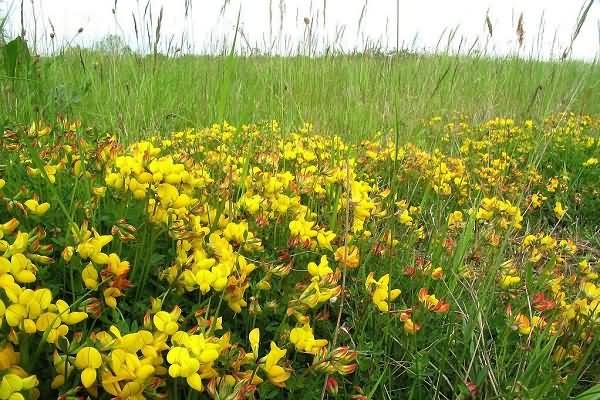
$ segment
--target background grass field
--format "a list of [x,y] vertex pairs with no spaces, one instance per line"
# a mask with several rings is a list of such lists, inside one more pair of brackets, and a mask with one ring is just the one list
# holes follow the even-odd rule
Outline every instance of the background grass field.
[[261,120],[277,119],[285,127],[297,126],[304,121],[311,122],[321,129],[349,137],[365,137],[376,131],[399,127],[402,134],[414,136],[418,120],[435,115],[446,115],[458,112],[471,116],[475,122],[495,116],[540,119],[554,112],[569,110],[578,113],[596,113],[600,107],[600,72],[596,64],[573,61],[545,62],[515,58],[492,59],[483,57],[408,54],[394,55],[361,54],[318,57],[265,57],[191,56],[177,57],[122,55],[69,48],[58,56],[37,58],[29,74],[11,79],[3,75],[2,114],[14,121],[24,122],[36,119],[52,119],[56,114],[92,120],[97,128],[119,131],[126,136],[193,126],[200,126],[223,120],[238,124]]

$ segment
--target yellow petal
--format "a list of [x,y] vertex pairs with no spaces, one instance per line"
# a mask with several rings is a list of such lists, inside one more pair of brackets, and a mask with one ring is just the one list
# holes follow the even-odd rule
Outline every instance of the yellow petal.
[[95,383],[97,374],[95,369],[91,368],[87,368],[82,371],[81,377],[81,381],[83,385],[85,388],[89,388],[91,386]]

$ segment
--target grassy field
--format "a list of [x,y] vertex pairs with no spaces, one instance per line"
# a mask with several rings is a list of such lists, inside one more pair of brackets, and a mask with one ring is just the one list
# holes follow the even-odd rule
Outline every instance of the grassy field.
[[105,54],[83,50],[70,50],[59,56],[39,59],[27,76],[17,77],[13,87],[5,84],[2,105],[9,120],[23,122],[39,118],[52,119],[57,113],[93,121],[97,128],[117,130],[134,137],[157,130],[164,131],[191,126],[201,126],[224,120],[237,124],[276,119],[287,129],[308,121],[323,129],[347,137],[366,137],[378,130],[397,129],[412,137],[421,119],[458,112],[467,114],[475,123],[497,116],[540,119],[552,113],[567,110],[579,113],[596,113],[600,103],[598,88],[600,73],[596,65],[573,61],[550,63],[515,58],[495,59],[480,57],[409,55],[386,56],[374,55],[333,56],[313,59],[306,57],[201,57],[187,56],[173,59],[161,57]]
[[48,398],[187,399],[351,398],[356,399],[600,399],[600,87],[600,71],[595,63],[415,54],[361,54],[320,57],[144,56],[69,48],[51,57],[33,57],[21,43],[2,46],[0,168],[0,400]]

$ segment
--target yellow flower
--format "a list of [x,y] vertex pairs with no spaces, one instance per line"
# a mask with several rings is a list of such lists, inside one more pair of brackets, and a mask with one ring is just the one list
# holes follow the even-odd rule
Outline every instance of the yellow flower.
[[533,194],[531,197],[531,203],[534,208],[539,208],[547,198],[547,197],[544,196],[540,194]]
[[24,378],[14,373],[10,373],[4,376],[0,382],[0,399],[5,400],[23,400],[26,398],[19,392],[30,390],[38,385],[37,377],[33,375],[28,377]]
[[285,387],[285,382],[290,376],[290,372],[278,364],[283,357],[285,357],[287,350],[278,348],[275,342],[271,342],[270,346],[270,350],[268,354],[260,360],[262,368],[266,373],[269,381],[274,385],[280,387]]
[[63,300],[57,300],[55,305],[60,318],[65,324],[70,325],[74,325],[84,320],[88,317],[87,313],[78,311],[70,311],[70,306]]
[[200,369],[200,364],[199,360],[191,356],[191,355],[187,349],[183,347],[172,347],[167,354],[167,360],[170,365],[168,371],[169,375],[174,378],[181,377],[185,377],[189,386],[198,391],[203,391],[203,386],[200,375],[196,372]]
[[0,370],[4,370],[12,367],[13,366],[18,365],[19,361],[19,353],[15,352],[12,344],[7,342],[1,350],[0,348]]
[[37,269],[33,263],[26,257],[22,253],[17,253],[12,256],[9,265],[7,259],[3,257],[0,257],[0,271],[8,269],[16,281],[20,283],[32,283],[36,281],[36,275]]
[[343,246],[338,248],[335,252],[335,260],[348,268],[358,268],[360,261],[358,248],[355,246]]
[[289,223],[289,226],[291,237],[298,238],[303,241],[309,241],[318,235],[317,231],[313,229],[315,222],[313,221],[306,221],[304,215],[301,215],[299,218],[294,220]]
[[322,348],[327,345],[328,341],[326,339],[322,339],[316,340],[314,337],[313,331],[308,322],[307,322],[301,327],[296,327],[291,330],[289,339],[291,343],[295,346],[298,351],[307,352],[305,353],[315,354]]
[[501,277],[501,286],[505,289],[519,284],[521,281],[520,277],[517,276],[505,275]]
[[518,330],[521,335],[528,335],[532,332],[533,328],[543,328],[546,324],[542,317],[537,316],[533,316],[531,320],[525,315],[519,313],[515,318],[513,328]]
[[1,179],[0,180],[0,190],[5,186],[6,182],[5,180]]
[[56,176],[57,171],[57,167],[53,165],[45,165],[44,168],[44,170],[50,183],[55,183],[56,179],[55,174]]
[[92,189],[92,193],[97,197],[104,197],[106,192],[106,187],[104,186],[100,186],[102,187],[93,187]]
[[122,292],[118,288],[110,287],[106,289],[105,289],[103,293],[104,299],[107,306],[114,309],[117,307],[117,297],[118,297],[122,296]]
[[254,328],[249,334],[249,339],[251,346],[253,357],[255,360],[258,358],[258,354],[260,337],[260,332],[259,328]]
[[96,380],[97,374],[96,370],[102,366],[102,357],[99,351],[92,347],[84,347],[77,352],[75,361],[75,365],[77,368],[82,370],[81,377],[81,381],[84,387],[88,388],[94,384]]
[[199,287],[202,293],[205,294],[211,289],[211,285],[214,283],[217,278],[216,274],[212,271],[207,269],[201,269],[195,274],[194,278],[195,282]]
[[155,371],[155,366],[148,362],[152,359],[146,358],[140,360],[136,354],[121,348],[116,348],[110,354],[110,371],[106,370],[102,373],[102,387],[109,393],[121,399],[129,398],[134,399],[143,399],[139,396],[143,393],[145,386],[145,381],[150,378]]
[[9,246],[9,253],[12,254],[17,254],[25,252],[29,244],[29,234],[27,233],[22,232],[18,232],[14,240],[12,245]]
[[372,271],[368,276],[365,283],[368,292],[371,293],[373,303],[376,305],[381,312],[386,312],[389,310],[389,306],[388,302],[393,301],[399,296],[401,292],[400,289],[389,290],[389,283],[390,277],[388,273],[384,275],[378,280],[374,280],[374,274]]
[[7,307],[4,316],[9,326],[14,327],[19,327],[26,332],[31,334],[36,332],[36,326],[35,321],[41,314],[45,310],[49,307],[51,301],[52,295],[49,289],[39,289],[35,291],[28,289],[23,290],[16,286],[7,291],[5,287],[5,292],[14,303]]
[[86,288],[91,289],[96,289],[98,286],[98,281],[99,275],[96,269],[91,262],[83,269],[82,274],[82,279]]
[[160,201],[160,205],[164,208],[168,208],[172,206],[176,202],[179,197],[179,193],[176,187],[168,183],[161,183],[157,188],[157,194]]
[[47,342],[52,344],[57,342],[60,337],[66,336],[69,330],[68,326],[62,323],[60,316],[54,312],[45,312],[39,316],[36,322],[36,327],[39,332],[47,332]]
[[585,282],[582,286],[582,288],[586,296],[592,300],[599,300],[600,298],[600,286],[596,286],[594,283],[590,282]]
[[71,261],[72,257],[74,254],[74,248],[71,246],[66,246],[61,253],[61,255],[63,259],[66,263],[69,263]]
[[37,216],[41,216],[45,214],[50,208],[50,204],[49,203],[45,203],[39,204],[37,200],[33,199],[31,199],[26,201],[25,200],[24,205],[28,208],[29,212]]
[[462,227],[464,219],[463,217],[463,213],[460,211],[454,211],[449,215],[448,220],[448,227],[451,229],[458,229]]
[[327,249],[331,251],[333,251],[333,249],[331,243],[335,238],[336,234],[331,231],[324,230],[320,230],[317,234],[317,238],[316,236],[318,246],[323,249]]
[[410,215],[408,210],[406,209],[399,214],[399,221],[402,225],[409,226],[413,225],[413,219]]
[[327,256],[323,255],[318,265],[312,261],[308,265],[308,270],[309,274],[313,276],[313,277],[322,278],[334,272],[329,266]]
[[558,219],[562,219],[566,213],[567,211],[567,209],[562,207],[564,206],[562,204],[560,201],[557,201],[553,209],[555,215]]
[[407,334],[411,334],[413,335],[417,333],[421,328],[421,326],[413,321],[410,317],[404,321],[404,325],[403,326],[404,330]]
[[154,315],[153,320],[155,327],[161,332],[171,335],[175,334],[179,327],[177,321],[181,313],[181,309],[177,306],[169,313],[165,311],[160,311]]
[[113,237],[110,235],[99,235],[94,229],[92,238],[89,231],[85,232],[86,237],[77,247],[77,251],[83,260],[91,259],[94,263],[103,265],[108,263],[109,259],[108,255],[102,252],[102,248],[112,241]]
[[239,201],[240,208],[244,209],[251,215],[256,215],[260,208],[260,204],[262,200],[261,196],[257,195],[251,195],[247,192]]
[[443,268],[441,267],[437,267],[432,270],[431,275],[432,279],[437,280],[441,279],[443,277],[444,273]]
[[[590,158],[583,163],[583,166],[588,167],[594,166],[596,165],[600,162],[598,159],[598,158],[593,157],[591,158]],[[1,189],[1,184],[0,187]]]
[[108,261],[107,268],[109,272],[118,277],[127,274],[130,268],[129,262],[125,261],[121,261],[120,257],[116,253],[111,253],[108,257]]

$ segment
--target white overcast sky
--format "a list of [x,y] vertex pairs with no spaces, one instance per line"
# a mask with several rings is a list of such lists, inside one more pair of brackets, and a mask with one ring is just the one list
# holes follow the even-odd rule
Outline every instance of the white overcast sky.
[[[475,43],[475,47],[492,55],[512,54],[531,55],[547,58],[559,56],[569,44],[577,23],[578,16],[587,0],[399,0],[400,7],[398,25],[396,19],[396,0],[327,0],[324,12],[324,0],[187,0],[192,4],[189,13],[185,16],[185,0],[151,0],[152,18],[156,21],[160,8],[164,9],[161,49],[165,50],[170,40],[175,48],[184,40],[184,52],[207,53],[214,51],[222,43],[231,43],[239,11],[241,29],[245,36],[239,43],[240,48],[250,46],[281,53],[296,52],[307,36],[304,17],[311,19],[313,41],[321,51],[326,43],[338,50],[348,51],[364,49],[366,42],[376,43],[384,49],[395,49],[398,26],[400,47],[421,51],[433,51],[437,48],[445,49],[453,32],[450,48],[455,51],[460,45],[464,52]],[[67,43],[88,46],[108,34],[117,34],[123,37],[134,50],[148,51],[147,38],[136,41],[132,14],[137,17],[139,31],[144,30],[143,15],[147,0],[119,0],[113,16],[114,0],[32,0],[24,0],[24,23],[29,41],[33,42],[34,30],[34,9],[37,22],[37,52],[49,52],[52,47],[49,40],[50,20],[55,30],[55,47]],[[572,49],[572,58],[591,60],[599,54],[600,1],[594,1],[586,21]],[[20,33],[20,1],[4,0],[0,7],[10,8],[9,27],[11,33]],[[524,22],[525,42],[519,50],[516,33],[517,21],[522,13]],[[484,21],[488,14],[493,27],[493,37],[489,37]],[[85,28],[82,34],[75,35],[79,27]]]

